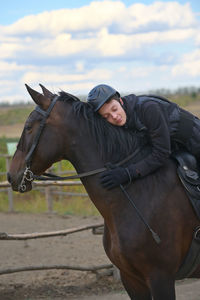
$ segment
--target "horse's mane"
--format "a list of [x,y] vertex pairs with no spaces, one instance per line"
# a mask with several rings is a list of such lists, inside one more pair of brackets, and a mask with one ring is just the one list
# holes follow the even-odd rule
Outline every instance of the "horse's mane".
[[139,147],[142,147],[144,143],[144,140],[138,133],[131,130],[126,130],[122,127],[114,126],[108,122],[97,113],[93,111],[88,103],[81,101],[76,97],[63,91],[58,94],[60,95],[59,100],[65,102],[71,103],[72,105],[73,112],[78,118],[82,118],[87,122],[85,122],[87,130],[92,134],[93,139],[96,144],[97,148],[102,159],[105,161],[117,162],[124,158],[130,154]]

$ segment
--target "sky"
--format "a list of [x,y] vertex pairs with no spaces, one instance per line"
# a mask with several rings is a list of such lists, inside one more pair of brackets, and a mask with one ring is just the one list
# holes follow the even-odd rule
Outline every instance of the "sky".
[[157,1],[145,0],[141,1],[129,0],[83,1],[53,0],[20,0],[16,1],[10,0],[0,0],[0,103],[7,103],[26,102],[31,100],[24,86],[25,83],[40,92],[39,82],[55,93],[63,90],[77,96],[86,95],[94,86],[102,83],[110,85],[123,94],[134,93],[138,94],[158,89],[175,89],[183,87],[195,87],[200,88],[200,1],[196,0],[181,1]]

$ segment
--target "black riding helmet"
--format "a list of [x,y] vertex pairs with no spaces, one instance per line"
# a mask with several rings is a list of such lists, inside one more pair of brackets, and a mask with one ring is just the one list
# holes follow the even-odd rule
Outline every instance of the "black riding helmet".
[[87,99],[88,104],[90,104],[95,112],[96,112],[102,107],[104,103],[110,99],[110,98],[116,94],[117,94],[118,97],[120,97],[120,95],[115,89],[110,86],[103,84],[102,84],[95,86],[89,93]]

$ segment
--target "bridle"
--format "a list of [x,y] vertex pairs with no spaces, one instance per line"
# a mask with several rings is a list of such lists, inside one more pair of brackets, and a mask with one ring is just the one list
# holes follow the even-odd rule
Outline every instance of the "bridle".
[[33,155],[34,152],[39,142],[40,137],[43,131],[46,124],[46,121],[50,114],[53,108],[59,97],[60,96],[56,95],[51,102],[47,110],[46,111],[42,109],[37,105],[35,109],[35,111],[39,112],[43,117],[41,122],[40,123],[39,128],[35,136],[31,147],[28,153],[25,158],[26,166],[23,175],[22,180],[18,188],[19,191],[26,191],[26,185],[25,180],[32,182],[35,178],[36,180],[35,176],[31,170],[30,167]]
[[[42,109],[38,106],[36,106],[35,111],[39,112],[43,117],[41,121],[37,132],[35,136],[31,147],[28,153],[25,158],[26,165],[21,182],[18,188],[19,191],[25,192],[27,187],[26,188],[26,184],[25,180],[31,182],[34,180],[43,180],[41,181],[49,180],[53,181],[58,180],[69,180],[81,178],[93,175],[98,174],[108,169],[109,165],[109,163],[105,167],[93,170],[75,175],[62,177],[54,174],[49,173],[45,173],[41,176],[35,175],[31,170],[31,164],[33,155],[36,148],[39,142],[39,140],[46,124],[46,121],[49,116],[59,97],[57,94],[52,100],[51,103],[46,111]],[[141,149],[140,150],[139,148],[130,155],[118,163],[115,164],[115,166],[120,166],[124,164],[134,157],[139,153]]]

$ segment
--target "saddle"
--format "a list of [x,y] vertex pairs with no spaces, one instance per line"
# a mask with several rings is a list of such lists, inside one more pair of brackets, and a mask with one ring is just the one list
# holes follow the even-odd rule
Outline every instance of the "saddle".
[[[199,220],[200,218],[200,181],[199,170],[197,162],[195,157],[191,154],[187,152],[179,151],[180,152],[173,153],[172,157],[176,160],[177,164],[177,172],[180,179],[185,189],[189,199],[196,214]],[[182,263],[176,275],[176,281],[181,279],[190,277],[199,265],[200,263],[200,226],[193,229],[194,230],[191,244],[187,254]]]
[[174,158],[177,163],[177,173],[186,191],[188,197],[197,216],[200,220],[200,174],[199,176],[200,171],[198,167],[197,161],[195,157],[191,154],[187,152],[181,151],[179,151],[172,154],[173,160]]

